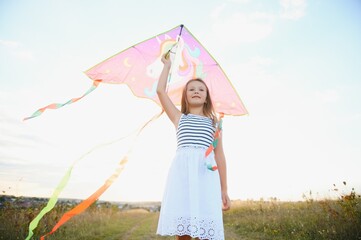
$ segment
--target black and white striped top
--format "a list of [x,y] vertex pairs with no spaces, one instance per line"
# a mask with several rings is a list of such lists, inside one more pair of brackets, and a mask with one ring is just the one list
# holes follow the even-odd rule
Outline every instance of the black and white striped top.
[[202,116],[193,114],[182,114],[178,124],[177,135],[177,142],[178,148],[181,147],[191,146],[202,147],[208,148],[212,143],[214,139],[215,127],[214,127],[211,119],[207,117]]

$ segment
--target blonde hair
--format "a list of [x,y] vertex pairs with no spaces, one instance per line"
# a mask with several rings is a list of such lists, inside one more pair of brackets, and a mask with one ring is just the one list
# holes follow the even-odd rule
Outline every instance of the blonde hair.
[[187,88],[189,84],[190,83],[196,81],[200,82],[204,84],[206,88],[206,94],[207,92],[206,100],[203,107],[203,113],[206,117],[210,118],[213,122],[213,124],[216,124],[217,123],[217,119],[216,115],[211,98],[208,87],[205,82],[201,79],[200,78],[196,78],[188,81],[184,87],[182,94],[181,105],[181,112],[184,114],[188,114],[190,113],[189,108],[189,104],[186,96]]

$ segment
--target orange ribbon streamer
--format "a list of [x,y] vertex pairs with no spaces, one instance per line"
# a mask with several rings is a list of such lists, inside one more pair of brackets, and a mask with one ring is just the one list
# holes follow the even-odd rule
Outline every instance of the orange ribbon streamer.
[[[219,120],[216,130],[214,134],[214,140],[210,146],[208,148],[205,153],[205,157],[208,157],[211,152],[215,149],[218,143],[218,139],[220,134],[222,130],[222,118],[224,117],[224,113],[220,113]],[[215,165],[213,165],[209,163],[207,165],[208,170],[214,171],[218,169],[219,168]]]
[[126,155],[120,162],[118,167],[113,175],[111,175],[101,187],[89,197],[85,200],[69,211],[65,213],[62,217],[49,233],[48,233],[44,235],[39,239],[44,240],[46,236],[50,235],[56,231],[56,230],[70,219],[75,216],[83,212],[102,195],[111,185],[120,174],[124,168],[128,160]]

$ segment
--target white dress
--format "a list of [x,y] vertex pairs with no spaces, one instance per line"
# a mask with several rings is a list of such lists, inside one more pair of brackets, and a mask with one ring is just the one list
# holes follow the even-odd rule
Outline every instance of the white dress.
[[206,150],[213,141],[213,135],[215,131],[211,119],[203,116],[191,114],[186,115],[182,114],[178,125],[177,134],[178,147],[169,171],[158,224],[157,234],[162,235],[180,235],[178,236],[188,235],[194,238],[218,240],[223,240],[224,236],[220,180],[218,171],[212,171],[207,168],[206,163],[210,163],[215,166],[214,153],[212,152],[206,159],[205,154]]

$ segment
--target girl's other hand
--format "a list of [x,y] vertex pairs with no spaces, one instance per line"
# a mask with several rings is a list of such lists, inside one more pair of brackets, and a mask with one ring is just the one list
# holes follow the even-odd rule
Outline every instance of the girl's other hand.
[[222,210],[225,211],[229,210],[231,206],[231,201],[229,197],[227,192],[222,192]]

